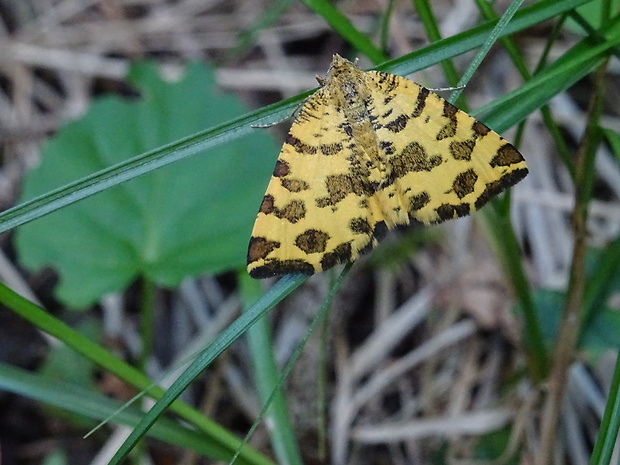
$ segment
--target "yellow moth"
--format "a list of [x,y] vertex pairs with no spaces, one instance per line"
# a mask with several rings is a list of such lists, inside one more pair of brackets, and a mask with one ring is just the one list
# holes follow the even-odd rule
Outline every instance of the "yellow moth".
[[515,148],[495,132],[432,92],[405,78],[382,72],[361,70],[344,58],[335,54],[326,78],[318,80],[322,87],[305,102],[292,126],[281,151],[254,225],[248,251],[248,272],[254,279],[293,273],[312,274],[355,259],[375,246],[388,229],[413,222],[429,224],[463,216],[480,208],[492,197],[521,180],[528,172],[525,160]]

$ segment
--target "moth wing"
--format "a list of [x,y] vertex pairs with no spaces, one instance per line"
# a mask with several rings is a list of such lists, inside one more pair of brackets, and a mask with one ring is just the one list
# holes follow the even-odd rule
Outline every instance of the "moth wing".
[[521,180],[528,172],[524,157],[510,144],[494,131],[432,92],[407,79],[387,73],[371,71],[366,73],[369,85],[374,91],[374,115],[377,121],[376,132],[388,164],[385,188],[402,197],[400,202],[407,205],[411,217],[425,224],[434,223],[466,215],[480,208],[492,197]]
[[[365,226],[375,222],[370,211],[364,206],[365,186],[363,181],[351,175],[349,156],[356,151],[355,141],[344,130],[345,117],[331,103],[323,87],[307,100],[292,126],[280,153],[272,176],[255,222],[248,252],[248,272],[252,277],[261,278],[290,273],[312,274],[355,259],[372,240],[371,231]],[[338,202],[332,202],[334,196],[338,196]]]

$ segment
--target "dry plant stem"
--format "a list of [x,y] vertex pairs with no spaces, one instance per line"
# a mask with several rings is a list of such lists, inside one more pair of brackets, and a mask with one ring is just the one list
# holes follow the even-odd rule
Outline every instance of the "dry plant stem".
[[585,269],[585,260],[587,229],[587,212],[591,186],[591,177],[589,173],[593,165],[594,150],[592,148],[596,142],[596,134],[602,99],[606,66],[606,62],[601,65],[596,74],[595,89],[588,111],[588,123],[576,156],[575,189],[575,203],[572,216],[574,243],[569,282],[565,306],[558,334],[556,348],[549,380],[547,397],[542,413],[540,430],[541,434],[540,448],[537,455],[536,465],[552,465],[560,413],[566,385],[568,370],[573,360],[581,324],[584,292],[586,280]]

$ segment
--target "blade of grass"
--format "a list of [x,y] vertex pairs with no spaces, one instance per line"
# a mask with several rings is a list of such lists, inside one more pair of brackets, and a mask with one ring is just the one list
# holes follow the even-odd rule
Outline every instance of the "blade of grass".
[[331,27],[334,31],[352,45],[356,49],[371,59],[375,63],[383,62],[387,60],[387,56],[382,53],[372,42],[351,23],[349,19],[336,8],[333,3],[326,0],[303,0],[306,6],[322,17]]
[[[128,407],[120,410],[121,404],[100,394],[81,387],[20,369],[10,365],[0,362],[0,390],[17,394],[93,420],[102,420],[117,412],[114,416],[115,423],[131,426],[135,426],[143,416],[144,412],[134,407]],[[215,441],[209,436],[183,426],[178,423],[168,419],[163,419],[149,432],[151,436],[173,445],[192,450],[214,460],[229,460],[231,456],[230,449]],[[240,456],[239,462],[248,465],[259,463]]]
[[[413,0],[416,11],[420,17],[420,19],[425,28],[428,37],[431,43],[437,42],[442,39],[437,22],[430,6],[430,0]],[[440,63],[448,83],[452,86],[456,86],[459,80],[459,75],[452,60],[445,60]],[[460,97],[452,102],[462,110],[468,113],[468,108],[464,99]]]
[[[410,54],[404,56],[376,68],[403,76],[431,66],[442,61],[472,50],[484,44],[490,32],[496,25],[498,21],[490,21],[463,32],[441,40]],[[512,34],[541,22],[562,14],[587,2],[589,0],[543,0],[518,11],[504,29],[500,37]]]
[[[247,443],[262,420],[273,402],[277,397],[281,395],[281,387],[290,374],[310,337],[318,325],[325,317],[330,307],[334,297],[342,285],[353,264],[354,263],[348,263],[330,287],[329,291],[320,308],[311,322],[304,336],[298,344],[286,365],[282,371],[281,375],[277,376],[277,370],[272,374],[274,379],[268,380],[262,380],[266,382],[264,387],[265,391],[261,395],[267,395],[262,399],[263,407],[258,417],[252,426],[244,439],[244,443]],[[273,353],[270,346],[267,350],[269,358],[273,358]]]
[[461,95],[464,85],[465,87],[484,58],[488,53],[499,37],[504,36],[504,31],[522,4],[524,0],[513,0],[490,32],[488,38],[476,54],[476,55],[459,81],[455,90],[450,94],[450,101],[454,101]]
[[[301,465],[303,461],[300,454],[298,444],[291,421],[287,403],[279,382],[280,374],[274,358],[272,338],[268,319],[264,317],[257,321],[255,325],[249,329],[247,334],[251,360],[253,367],[255,385],[259,394],[260,404],[266,406],[273,392],[272,401],[265,413],[265,417],[267,424],[272,446],[279,463],[284,463],[294,465]],[[244,271],[239,276],[239,283],[244,302],[244,307],[249,307],[251,302],[259,298],[262,293],[260,282],[249,277]]]
[[609,465],[611,460],[620,429],[620,356],[618,356],[616,362],[608,399],[603,417],[590,460],[590,465]]
[[0,213],[0,233],[8,230],[100,192],[126,181],[192,155],[196,154],[247,134],[254,130],[253,125],[272,115],[284,115],[287,108],[291,108],[301,99],[311,92],[307,93],[261,109],[228,122],[168,144],[97,172]]
[[520,246],[513,229],[507,209],[510,202],[506,201],[503,206],[499,201],[491,204],[494,208],[486,208],[481,211],[479,217],[482,221],[487,235],[490,239],[496,256],[501,261],[503,268],[511,283],[523,313],[524,321],[524,347],[527,360],[527,366],[530,377],[537,382],[546,379],[549,369],[549,359],[529,282],[522,265]]
[[397,0],[388,0],[387,5],[383,13],[381,18],[380,39],[380,49],[383,54],[387,54],[388,47],[389,31],[390,23]]
[[[501,198],[492,200],[492,205],[496,208],[483,211],[481,216],[493,242],[496,254],[502,264],[515,292],[524,315],[524,345],[529,375],[536,383],[546,379],[549,369],[549,354],[543,339],[542,332],[530,286],[523,266],[519,244],[509,219],[510,193]],[[543,105],[541,109],[545,123],[553,137],[559,152],[566,161],[571,160],[567,144],[552,116],[548,105]],[[511,37],[504,37],[499,40],[507,51],[516,67],[525,81],[531,80],[532,76],[527,67],[516,45]],[[560,27],[567,14],[563,14],[561,20],[556,22],[552,33],[548,39],[537,68],[538,73],[543,67],[552,44],[559,35]],[[475,0],[486,20],[496,20],[496,15],[489,3],[484,0]],[[517,140],[519,140],[525,125],[523,121],[519,126],[517,133]],[[572,162],[567,168],[572,168]]]
[[111,465],[119,464],[169,406],[174,405],[178,397],[189,385],[218,356],[271,308],[305,281],[309,277],[304,275],[292,275],[288,274],[281,279],[253,305],[230,325],[210,344],[202,351],[196,359],[177,379],[150,410],[146,413],[139,425],[135,428],[119,449],[111,461]]
[[576,346],[584,316],[583,308],[586,285],[585,258],[586,252],[588,206],[591,196],[596,149],[600,142],[598,126],[602,109],[607,60],[599,68],[596,74],[594,92],[590,102],[586,129],[578,150],[575,165],[575,202],[572,214],[572,225],[574,241],[569,280],[564,308],[556,342],[548,385],[548,394],[543,407],[540,425],[541,437],[540,446],[535,459],[535,464],[544,465],[553,463],[556,436],[561,406],[566,386],[568,369],[574,358]]
[[620,16],[616,16],[606,27],[599,32],[606,37],[606,42],[600,43],[590,38],[584,39],[574,46],[532,79],[519,88],[507,95],[475,110],[472,114],[481,115],[492,113],[504,115],[497,121],[501,126],[492,128],[499,131],[505,130],[509,125],[519,121],[546,102],[553,96],[566,90],[577,81],[597,68],[607,57],[614,47],[620,44]]
[[[152,397],[156,399],[163,395],[163,390],[153,384],[151,380],[136,369],[125,363],[81,334],[75,331],[36,305],[18,295],[4,284],[0,282],[0,303],[41,330],[55,337],[99,366]],[[207,435],[227,449],[231,456],[239,446],[239,439],[217,424],[204,416],[185,403],[178,401],[172,406],[171,410],[202,431]],[[272,462],[256,451],[250,448],[244,448],[244,456],[249,462],[257,464],[270,465]],[[278,295],[271,295],[276,300]]]

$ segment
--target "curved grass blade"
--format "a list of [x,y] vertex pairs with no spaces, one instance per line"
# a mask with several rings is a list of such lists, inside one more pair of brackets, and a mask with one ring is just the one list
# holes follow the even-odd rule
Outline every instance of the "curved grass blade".
[[[154,385],[150,379],[134,368],[120,360],[112,354],[73,329],[44,310],[16,293],[0,282],[0,303],[41,330],[55,337],[89,360],[133,386],[140,390],[146,391],[148,395],[156,399],[161,397],[165,391]],[[185,420],[193,425],[203,433],[203,438],[209,438],[211,442],[227,450],[230,456],[238,449],[240,440],[212,420],[205,417],[189,405],[179,401],[172,406],[171,410]],[[271,465],[270,461],[253,449],[247,447],[243,449],[244,460],[254,464]]]
[[170,387],[152,408],[148,411],[139,424],[132,432],[114,456],[110,463],[112,465],[117,465],[125,458],[137,443],[164,412],[205,368],[230,345],[270,309],[309,278],[304,275],[293,275],[289,274],[280,279],[275,285],[244,313],[221,333],[196,359]]

